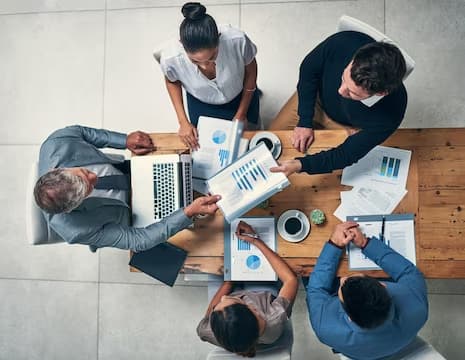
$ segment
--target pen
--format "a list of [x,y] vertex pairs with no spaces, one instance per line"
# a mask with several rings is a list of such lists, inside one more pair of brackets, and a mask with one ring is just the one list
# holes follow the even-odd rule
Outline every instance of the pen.
[[384,243],[385,241],[385,216],[383,216],[382,219],[381,237],[381,239]]
[[255,239],[259,239],[259,235],[258,234],[244,233],[240,233],[239,235],[247,236]]

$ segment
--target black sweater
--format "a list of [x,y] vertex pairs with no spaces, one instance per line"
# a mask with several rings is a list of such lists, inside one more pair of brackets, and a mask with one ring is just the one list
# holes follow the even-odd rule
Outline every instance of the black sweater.
[[344,98],[337,93],[341,83],[341,77],[344,69],[349,64],[357,50],[364,45],[375,41],[370,37],[361,33],[349,31],[334,34],[321,43],[306,56],[300,67],[299,83],[297,87],[298,97],[298,114],[300,118],[298,126],[312,128],[312,122],[316,97],[319,93],[323,109],[329,117],[339,123],[360,129],[358,133],[348,137],[344,143],[335,148],[312,155],[298,158],[302,163],[302,170],[310,174],[325,173],[351,165],[367,154],[372,148],[386,140],[399,126],[404,116],[407,104],[407,93],[403,85],[377,102],[371,108],[358,101]]

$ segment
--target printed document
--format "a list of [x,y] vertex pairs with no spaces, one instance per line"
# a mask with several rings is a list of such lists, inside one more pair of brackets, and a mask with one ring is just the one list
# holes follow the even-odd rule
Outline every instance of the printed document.
[[[391,215],[379,215],[357,216],[348,216],[347,221],[355,221],[359,223],[361,231],[368,237],[374,236],[379,239],[381,238],[382,228],[382,219],[385,218],[384,240],[386,244],[413,263],[416,264],[415,242],[414,221],[414,214],[395,214]],[[354,270],[376,270],[381,269],[376,264],[365,256],[359,248],[350,243],[348,250],[349,254],[349,269]]]
[[193,186],[196,191],[205,194],[207,190],[205,181],[214,175],[220,170],[228,165],[240,155],[240,151],[245,152],[248,144],[248,140],[242,138],[243,126],[243,122],[237,120],[232,121],[201,116],[198,123],[199,144],[200,148],[192,153],[193,163]]
[[342,221],[346,221],[347,216],[356,214],[358,215],[381,214],[390,214],[406,194],[408,190],[393,188],[373,188],[362,186],[358,187],[355,187],[350,191],[341,192],[341,203],[334,213],[334,215]]
[[360,186],[369,186],[373,187],[386,186],[401,188],[405,188],[407,180],[411,156],[412,151],[382,146],[377,146],[356,163],[348,167],[344,168],[341,181],[341,185]]
[[251,225],[264,243],[274,251],[276,251],[275,217],[243,217],[234,220],[229,224],[225,224],[224,263],[224,280],[241,281],[277,281],[277,276],[270,264],[260,250],[250,243],[241,240],[234,234],[240,220],[244,221]]
[[231,222],[236,218],[242,215],[284,188],[290,185],[286,176],[282,173],[271,173],[269,169],[277,164],[271,153],[263,142],[255,147],[227,167],[222,170],[207,181],[208,188],[210,193],[223,196],[217,203],[219,207],[222,211],[227,222]]
[[405,189],[408,176],[411,155],[411,151],[383,146],[376,146],[364,157],[354,164],[345,168],[342,173],[341,184],[345,185],[354,186],[351,191],[341,192],[341,204],[333,214],[342,221],[346,221],[346,217],[350,215],[391,214],[408,191]]

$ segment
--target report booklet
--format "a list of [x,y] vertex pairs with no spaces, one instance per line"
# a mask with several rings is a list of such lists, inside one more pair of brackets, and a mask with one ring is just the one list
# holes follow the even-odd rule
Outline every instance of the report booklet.
[[253,245],[245,241],[240,240],[235,234],[238,223],[242,220],[252,226],[263,242],[274,251],[276,250],[275,218],[271,217],[244,217],[236,219],[229,224],[225,223],[224,250],[224,280],[239,281],[277,281],[277,276],[270,264],[260,250]]
[[[415,237],[414,224],[414,214],[393,214],[391,215],[374,215],[352,216],[347,216],[347,221],[354,221],[359,223],[360,229],[367,237],[376,236],[379,240],[383,231],[383,217],[384,219],[384,243],[416,265]],[[380,270],[381,268],[363,254],[361,249],[350,243],[348,247],[349,269],[354,270]]]
[[277,165],[276,161],[264,143],[261,143],[255,147],[211,178],[207,182],[209,192],[214,195],[219,194],[222,198],[216,203],[224,214],[225,220],[229,223],[269,198],[291,184],[284,173],[271,173],[269,169]]
[[236,120],[232,121],[201,116],[198,123],[199,144],[200,148],[192,153],[193,165],[193,186],[195,190],[206,195],[207,190],[205,181],[214,175],[223,168],[232,162],[247,149],[248,141],[247,139],[242,138],[243,128],[243,122]]

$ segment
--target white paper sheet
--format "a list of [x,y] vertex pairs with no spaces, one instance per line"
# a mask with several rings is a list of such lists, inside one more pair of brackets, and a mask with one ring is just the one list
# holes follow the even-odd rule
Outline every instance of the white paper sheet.
[[245,242],[237,238],[235,234],[236,227],[241,219],[253,227],[264,243],[273,250],[276,251],[275,219],[271,217],[246,217],[234,220],[231,224],[231,240],[230,244],[231,248],[231,279],[235,281],[274,281],[277,279],[276,274],[268,261],[259,249],[253,245]]
[[376,146],[365,156],[356,163],[345,168],[342,173],[341,184],[353,186],[387,186],[401,188],[405,188],[407,180],[411,155],[412,151],[382,146]]
[[390,214],[406,194],[407,190],[400,188],[375,188],[365,186],[355,187],[350,191],[341,192],[341,204],[333,214],[342,221],[346,221],[347,216],[359,215],[382,214]]
[[200,179],[208,179],[214,175],[220,170],[232,162],[237,156],[243,127],[243,123],[239,121],[230,121],[202,116],[199,119],[198,127],[199,141],[200,148],[192,153],[193,163],[193,177]]

